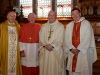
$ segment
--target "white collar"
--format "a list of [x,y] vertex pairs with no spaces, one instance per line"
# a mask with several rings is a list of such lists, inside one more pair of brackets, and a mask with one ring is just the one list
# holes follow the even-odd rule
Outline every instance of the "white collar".
[[14,21],[13,23],[11,23],[8,21],[7,21],[9,25],[15,25]]
[[74,23],[80,22],[84,20],[85,18],[86,17],[82,17],[78,20],[80,21],[75,22],[74,20]]

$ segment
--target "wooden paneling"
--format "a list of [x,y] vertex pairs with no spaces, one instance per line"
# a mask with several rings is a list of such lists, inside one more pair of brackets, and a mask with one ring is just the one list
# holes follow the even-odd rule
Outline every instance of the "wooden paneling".
[[94,22],[93,20],[91,21],[90,21],[93,28],[94,33],[96,42],[96,46],[97,54],[97,60],[93,65],[93,75],[100,75],[100,41],[97,40],[100,39],[100,22],[94,19]]
[[97,51],[98,59],[93,65],[93,75],[100,75],[100,45],[97,46]]

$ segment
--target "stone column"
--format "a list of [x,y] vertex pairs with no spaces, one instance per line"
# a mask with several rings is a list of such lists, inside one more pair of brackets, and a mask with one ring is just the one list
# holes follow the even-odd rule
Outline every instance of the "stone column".
[[56,4],[57,6],[57,1],[55,0],[51,0],[52,2],[52,10],[55,11],[57,10]]
[[33,8],[33,12],[37,15],[37,0],[33,0],[33,5],[32,3]]

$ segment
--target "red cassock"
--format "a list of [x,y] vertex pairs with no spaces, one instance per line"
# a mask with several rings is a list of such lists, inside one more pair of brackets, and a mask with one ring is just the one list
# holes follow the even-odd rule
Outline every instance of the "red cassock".
[[[27,43],[38,43],[39,41],[39,33],[41,26],[40,24],[36,23],[33,25],[32,25],[28,23],[27,24],[23,24],[20,31],[20,36],[19,34],[20,37],[19,38],[20,42]],[[24,75],[39,75],[39,67],[38,66],[36,67],[30,67],[22,66],[23,74]],[[22,50],[21,53],[23,52]]]
[[39,41],[39,33],[41,26],[40,24],[36,23],[33,25],[32,25],[28,23],[23,25],[22,26],[22,27],[20,31],[20,35],[19,39],[20,37],[20,42],[31,43],[38,43]]

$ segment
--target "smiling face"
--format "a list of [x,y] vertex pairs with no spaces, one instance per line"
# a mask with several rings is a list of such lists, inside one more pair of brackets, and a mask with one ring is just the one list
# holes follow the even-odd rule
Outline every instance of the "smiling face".
[[79,21],[79,20],[81,17],[81,13],[77,10],[73,10],[71,14],[72,17],[75,22]]
[[7,14],[7,18],[8,22],[13,23],[15,22],[16,17],[16,13],[13,11],[12,11]]
[[28,16],[28,19],[29,23],[34,24],[36,19],[36,15],[34,13],[30,13]]
[[52,11],[50,11],[48,15],[48,19],[49,23],[54,23],[56,20],[56,12]]

